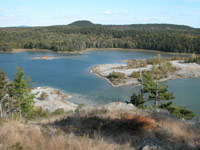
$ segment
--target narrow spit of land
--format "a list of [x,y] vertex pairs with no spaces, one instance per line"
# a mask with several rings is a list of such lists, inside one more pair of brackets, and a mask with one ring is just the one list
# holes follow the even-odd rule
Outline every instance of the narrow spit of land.
[[164,81],[172,79],[183,78],[185,78],[200,77],[200,65],[196,63],[188,63],[185,58],[175,58],[163,59],[159,61],[160,58],[154,57],[156,58],[145,60],[128,60],[122,61],[126,64],[103,64],[94,66],[90,68],[90,72],[96,75],[105,79],[114,87],[128,85],[128,84],[139,85],[139,83],[138,79],[140,75],[140,72],[148,72],[152,74],[155,78],[156,80],[160,81]]

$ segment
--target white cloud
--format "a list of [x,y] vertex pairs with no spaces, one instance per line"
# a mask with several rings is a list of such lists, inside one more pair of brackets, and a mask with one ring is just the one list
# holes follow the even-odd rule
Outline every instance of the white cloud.
[[16,18],[18,16],[12,15],[7,15],[9,16],[4,16],[0,18],[0,20],[8,20]]
[[107,10],[108,11],[104,11],[105,16],[106,15],[110,15],[113,14],[113,13]]

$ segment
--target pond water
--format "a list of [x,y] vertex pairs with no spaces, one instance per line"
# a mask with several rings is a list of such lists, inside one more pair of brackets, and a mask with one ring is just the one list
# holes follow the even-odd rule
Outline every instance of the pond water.
[[[9,79],[13,79],[16,72],[16,67],[18,66],[22,67],[27,75],[29,75],[36,84],[35,86],[48,86],[53,87],[59,89],[68,94],[74,96],[69,101],[80,104],[80,103],[91,104],[102,104],[117,101],[119,96],[121,101],[125,101],[130,99],[130,97],[134,91],[138,91],[139,87],[134,87],[131,85],[120,87],[113,88],[107,81],[94,75],[89,73],[89,68],[95,65],[99,64],[116,63],[120,63],[120,60],[133,59],[140,59],[151,58],[160,52],[143,52],[123,50],[124,51],[108,50],[102,50],[100,51],[92,51],[86,52],[82,54],[60,54],[52,52],[24,52],[7,54],[5,53],[0,53],[0,69],[4,70]],[[174,103],[178,105],[182,105],[195,111],[196,115],[200,116],[200,78],[191,78],[189,79],[179,79],[167,81],[162,84],[169,84],[169,90],[173,92],[175,96]],[[30,58],[45,56],[43,55],[58,57],[63,57],[62,59],[46,60],[33,60]],[[162,53],[162,57],[168,57],[172,56],[172,54]]]

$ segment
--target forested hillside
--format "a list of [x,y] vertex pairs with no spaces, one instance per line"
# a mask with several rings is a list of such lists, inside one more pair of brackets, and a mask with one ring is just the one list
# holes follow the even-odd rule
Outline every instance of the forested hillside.
[[200,53],[200,29],[198,29],[187,26],[164,24],[154,24],[122,25],[106,25],[94,24],[88,21],[78,21],[68,25],[59,26],[41,27],[20,27],[0,28],[0,51],[10,51],[17,48],[34,49],[32,48],[45,49],[49,49],[55,51],[77,51],[84,50],[87,48],[117,48],[138,49],[157,50],[169,52],[191,52]]

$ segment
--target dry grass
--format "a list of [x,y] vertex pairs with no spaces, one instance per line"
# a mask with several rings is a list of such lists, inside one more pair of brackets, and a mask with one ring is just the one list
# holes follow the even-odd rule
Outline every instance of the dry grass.
[[187,123],[183,121],[179,120],[174,117],[166,117],[166,114],[164,114],[152,113],[150,118],[152,118],[158,124],[163,128],[166,129],[170,136],[171,140],[175,140],[182,141],[185,143],[186,143],[191,146],[195,146],[198,142],[200,145],[200,130],[196,125]]
[[151,113],[149,114],[142,113],[137,110],[133,111],[128,110],[99,108],[92,109],[82,109],[73,114],[69,114],[68,116],[59,116],[48,119],[31,121],[27,123],[21,123],[18,121],[4,121],[0,126],[0,150],[123,150],[136,149],[140,147],[141,143],[147,139],[152,139],[154,140],[166,149],[194,149],[198,146],[197,142],[200,142],[198,135],[199,135],[199,131],[190,125],[188,125],[181,121],[163,115]]
[[72,132],[67,134],[62,131],[58,128],[53,128],[49,126],[43,127],[33,124],[22,124],[19,122],[8,122],[3,124],[0,128],[0,149],[3,150],[67,150],[102,150],[123,149],[130,149],[130,145],[128,144],[120,145],[116,143],[108,142],[103,139],[97,135],[93,138],[88,137],[87,135],[79,136],[74,135]]

